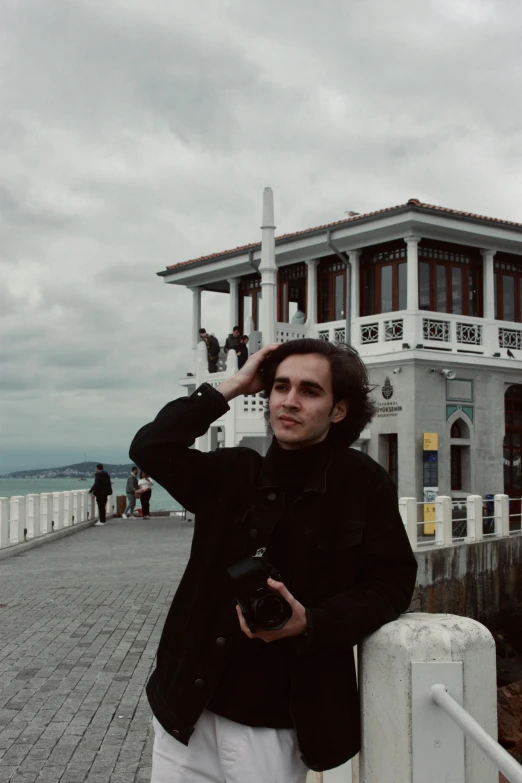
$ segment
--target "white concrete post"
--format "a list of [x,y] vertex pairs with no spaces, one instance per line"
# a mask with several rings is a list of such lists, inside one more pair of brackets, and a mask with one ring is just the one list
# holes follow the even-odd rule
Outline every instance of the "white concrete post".
[[86,509],[87,517],[86,515],[87,520],[96,518],[98,515],[98,509],[96,501],[96,497],[93,495],[86,494]]
[[229,350],[227,354],[226,361],[226,375],[230,376],[238,372],[238,359],[237,354],[235,350]]
[[263,193],[263,207],[261,257],[259,272],[261,276],[261,294],[259,328],[262,334],[262,342],[264,346],[275,342],[276,334],[276,308],[277,286],[277,270],[275,258],[275,230],[274,217],[273,194],[271,188],[266,187]]
[[495,494],[494,499],[494,531],[496,536],[509,536],[509,498],[507,494]]
[[53,492],[53,514],[52,518],[54,523],[53,528],[54,531],[59,530],[63,528],[64,503],[63,492]]
[[87,520],[88,508],[88,496],[85,490],[80,490],[79,495],[79,521],[83,522]]
[[72,524],[72,491],[63,491],[63,527],[70,527]]
[[446,496],[437,496],[435,500],[436,525],[435,540],[436,545],[443,546],[451,546],[453,542],[452,523],[452,501],[450,497]]
[[114,496],[112,495],[108,497],[106,505],[106,517],[113,514],[114,506],[113,498]]
[[306,324],[315,327],[317,324],[317,270],[318,259],[306,259],[307,271],[307,317]]
[[26,527],[27,531],[26,538],[31,539],[38,537],[40,534],[40,494],[31,494],[26,496]]
[[414,348],[419,341],[417,338],[417,315],[419,308],[419,299],[418,244],[421,238],[417,236],[407,236],[405,240],[407,247],[407,308],[409,324],[409,328],[405,332],[411,347]]
[[72,498],[72,524],[75,525],[79,523],[80,519],[80,508],[79,491],[75,490],[71,492]]
[[413,551],[416,551],[418,547],[418,534],[417,511],[417,503],[416,498],[406,497],[399,499],[399,510]]
[[25,496],[11,496],[9,503],[10,529],[9,536],[11,544],[16,544],[24,542],[25,538]]
[[204,381],[208,373],[208,355],[206,343],[204,341],[200,341],[196,347],[196,366],[195,371],[196,383],[196,387],[199,387]]
[[467,534],[466,538],[475,541],[479,541],[483,540],[483,526],[482,497],[479,495],[471,495],[466,498]]
[[483,261],[483,280],[484,302],[483,313],[484,311],[484,319],[491,320],[495,320],[494,274],[494,258],[496,250],[481,250]]
[[9,546],[9,498],[5,497],[0,497],[0,550],[8,546]]
[[[233,326],[238,325],[238,290],[239,278],[228,278],[229,288],[229,324],[230,332],[232,332]],[[250,334],[245,329],[245,334]]]
[[198,344],[199,340],[199,330],[201,327],[201,287],[194,287],[190,289],[193,295],[192,322],[192,343],[195,348]]
[[[495,643],[489,631],[479,623],[468,618],[444,614],[411,613],[402,616],[396,621],[386,625],[363,641],[359,674],[361,693],[362,744],[360,760],[360,783],[440,783],[445,780],[460,783],[492,783],[498,780],[498,772],[473,741],[463,738],[462,732],[440,708],[430,702],[429,687],[436,682],[444,682],[450,693],[492,737],[497,738]],[[465,775],[459,776],[465,765]]]
[[40,534],[45,535],[51,531],[51,522],[52,500],[52,495],[49,493],[40,493]]
[[359,304],[360,300],[359,290],[360,291],[359,279],[360,269],[360,260],[361,250],[347,250],[347,255],[351,265],[347,269],[347,278],[348,276],[348,271],[351,270],[350,280],[347,280],[348,284],[348,290],[347,295],[349,298],[350,307],[346,309],[350,314],[349,330],[347,332],[347,336],[349,333],[349,341],[352,346],[360,343],[360,338],[356,321],[359,317],[360,308]]

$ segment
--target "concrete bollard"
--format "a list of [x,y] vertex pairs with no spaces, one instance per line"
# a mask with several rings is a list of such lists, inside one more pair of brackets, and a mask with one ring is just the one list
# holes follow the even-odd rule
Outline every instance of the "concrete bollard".
[[88,502],[88,498],[87,494],[83,489],[79,493],[79,522],[83,522],[87,520],[88,516],[88,508],[87,504]]
[[62,492],[53,492],[52,509],[52,519],[53,523],[52,527],[53,531],[59,530],[63,528],[64,504],[64,498]]
[[505,494],[494,494],[494,528],[496,536],[509,536],[509,497]]
[[437,496],[435,500],[436,525],[435,538],[436,545],[441,546],[450,546],[453,544],[452,523],[452,499],[448,496]]
[[31,494],[26,496],[26,530],[27,528],[26,538],[29,539],[37,538],[40,534],[40,494]]
[[42,493],[40,496],[40,527],[41,535],[45,535],[51,531],[52,495],[49,493]]
[[417,503],[416,498],[406,497],[399,499],[399,510],[413,551],[416,551],[418,547],[418,534],[417,511]]
[[72,495],[71,491],[63,491],[63,527],[70,527],[72,524]]
[[362,646],[359,674],[361,689],[361,711],[363,734],[360,761],[360,783],[439,783],[444,780],[453,780],[465,783],[493,783],[498,780],[498,771],[474,742],[466,738],[449,716],[431,702],[429,691],[432,684],[440,682],[447,686],[448,691],[495,740],[497,735],[495,643],[489,631],[479,623],[468,618],[444,614],[411,613],[402,616],[395,622],[387,624],[365,640]]
[[466,498],[467,534],[467,539],[473,541],[479,541],[483,540],[483,503],[482,496],[478,495],[471,495]]
[[114,496],[112,495],[108,497],[106,505],[106,517],[108,517],[113,514],[114,506],[114,499],[113,501]]
[[26,500],[25,496],[11,496],[9,503],[9,540],[12,545],[25,542],[25,510]]
[[87,519],[95,519],[98,515],[98,510],[95,496],[87,494],[86,499],[88,514]]
[[9,498],[5,497],[0,497],[0,550],[9,546]]
[[75,490],[71,492],[72,500],[72,524],[75,525],[79,523],[80,519],[80,506],[79,491]]

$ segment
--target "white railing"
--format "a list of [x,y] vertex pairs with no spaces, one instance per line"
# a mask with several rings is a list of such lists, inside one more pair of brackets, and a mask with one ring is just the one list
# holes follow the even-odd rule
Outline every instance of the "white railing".
[[491,634],[483,625],[469,618],[447,614],[410,613],[402,615],[397,621],[387,624],[365,639],[359,650],[359,683],[361,696],[362,744],[359,762],[359,783],[439,783],[450,780],[454,783],[498,783],[498,769],[513,783],[522,783],[522,767],[497,741],[497,707],[495,643]]
[[[70,491],[35,494],[24,496],[0,497],[0,550],[42,537],[59,530],[77,525],[97,518],[97,507],[94,499],[87,490],[74,490]],[[112,495],[107,500],[106,512],[107,516],[114,514],[114,501]]]
[[276,322],[276,342],[281,343],[297,339],[301,339],[315,335],[310,332],[309,326],[305,324],[288,324],[280,322]]
[[509,498],[503,493],[483,498],[479,495],[471,495],[463,500],[455,500],[447,496],[437,496],[433,505],[435,509],[435,520],[423,519],[425,504],[413,498],[404,497],[399,499],[399,509],[412,547],[414,551],[431,547],[451,546],[461,543],[469,543],[497,537],[507,537],[522,533],[521,523],[522,517],[522,498]]

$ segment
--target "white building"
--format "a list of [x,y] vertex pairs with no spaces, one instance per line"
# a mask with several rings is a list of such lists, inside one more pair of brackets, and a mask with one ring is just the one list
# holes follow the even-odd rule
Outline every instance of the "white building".
[[[181,379],[189,394],[202,380],[216,385],[234,369],[235,359],[229,353],[229,369],[208,375],[204,345],[196,346],[201,319],[201,291],[223,292],[231,329],[236,323],[251,336],[250,351],[260,344],[305,337],[350,343],[360,352],[369,369],[378,405],[377,416],[357,444],[386,467],[396,480],[400,495],[422,498],[424,486],[436,486],[439,493],[459,498],[471,493],[485,494],[505,491],[511,496],[522,496],[520,457],[522,429],[522,314],[522,224],[442,208],[410,199],[407,203],[274,238],[272,193],[265,189],[261,242],[178,263],[159,273],[166,283],[186,286],[193,291],[194,376]],[[216,448],[223,431],[225,445],[249,445],[264,453],[267,444],[263,421],[263,398],[249,396],[233,400],[231,411],[197,444],[202,449]],[[424,452],[424,433],[438,434],[438,459]],[[304,324],[290,323],[298,308],[306,313]]]

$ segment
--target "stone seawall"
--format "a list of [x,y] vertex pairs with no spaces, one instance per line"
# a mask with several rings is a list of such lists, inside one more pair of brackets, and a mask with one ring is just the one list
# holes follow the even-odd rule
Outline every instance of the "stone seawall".
[[417,583],[410,610],[434,613],[448,613],[470,617],[490,627],[495,627],[503,613],[512,610],[513,606],[522,602],[522,535],[517,534],[507,538],[494,538],[467,544],[415,552],[418,565]]

